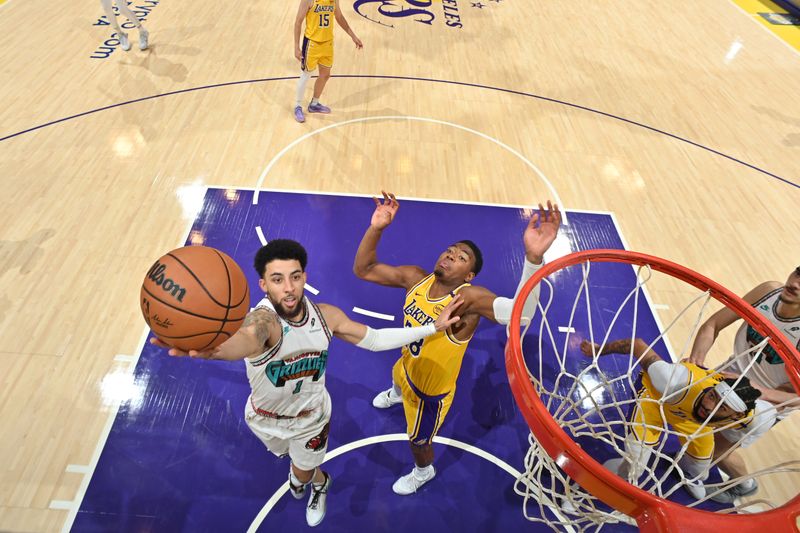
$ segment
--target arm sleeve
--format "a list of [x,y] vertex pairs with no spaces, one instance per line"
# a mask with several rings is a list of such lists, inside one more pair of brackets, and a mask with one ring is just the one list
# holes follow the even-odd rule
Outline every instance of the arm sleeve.
[[373,329],[367,326],[367,332],[363,339],[355,345],[359,347],[371,351],[383,351],[397,348],[415,342],[436,332],[435,325],[432,323],[425,326],[406,328],[393,328]]
[[[502,325],[506,325],[510,323],[513,305],[523,286],[537,270],[543,266],[543,263],[537,265],[530,262],[525,257],[523,271],[514,298],[498,297],[493,301],[493,309],[496,321]],[[525,325],[529,323],[535,312],[539,299],[540,287],[537,285],[528,297],[524,305],[522,313],[522,324]]]
[[689,381],[689,371],[684,365],[668,362],[661,360],[652,363],[648,368],[647,372],[654,387],[664,396],[669,396],[687,386]]

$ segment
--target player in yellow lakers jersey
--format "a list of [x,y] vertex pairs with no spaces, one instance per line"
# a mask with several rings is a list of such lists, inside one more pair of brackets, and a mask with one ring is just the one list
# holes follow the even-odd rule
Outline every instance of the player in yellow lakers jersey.
[[712,459],[715,455],[714,428],[725,428],[729,435],[739,433],[739,437],[752,436],[753,431],[742,431],[757,420],[756,429],[763,435],[775,422],[775,409],[756,409],[756,402],[762,391],[752,387],[747,377],[731,378],[688,362],[668,363],[639,338],[610,341],[601,347],[584,339],[580,349],[587,355],[630,354],[638,360],[642,368],[642,386],[637,395],[637,401],[632,417],[632,430],[626,437],[625,446],[627,458],[636,458],[632,463],[618,459],[607,461],[606,467],[626,478],[632,469],[634,479],[638,479],[646,467],[651,454],[651,447],[657,444],[667,424],[672,427],[682,445],[686,445],[686,453],[677,461],[687,478],[685,487],[697,499],[705,497],[706,491],[702,482],[707,478]]
[[[321,104],[319,99],[330,76],[333,62],[334,21],[339,23],[342,28],[352,39],[358,49],[363,48],[363,44],[352,30],[337,4],[336,0],[301,0],[294,25],[294,54],[301,66],[301,75],[297,85],[297,95],[294,111],[295,119],[301,123],[305,121],[302,104],[305,87],[315,69],[319,68],[319,75],[314,87],[313,97],[307,109],[309,113],[330,113],[330,108]],[[299,41],[304,21],[305,27],[302,43]]]
[[[458,295],[464,300],[458,311],[460,320],[446,330],[428,337],[425,341],[412,343],[402,348],[401,356],[393,368],[393,386],[375,397],[372,404],[382,409],[403,402],[410,444],[416,467],[394,483],[393,490],[402,496],[413,493],[434,476],[432,440],[439,430],[448,412],[453,399],[464,354],[481,316],[502,324],[510,322],[513,299],[499,297],[486,288],[470,284],[481,269],[483,261],[479,248],[470,240],[457,241],[447,247],[438,259],[432,273],[418,266],[391,266],[377,261],[377,246],[383,231],[393,220],[399,208],[399,203],[394,195],[383,192],[383,201],[374,198],[376,206],[370,225],[360,243],[354,262],[354,273],[362,279],[376,283],[405,289],[406,295],[403,311],[404,326],[411,327],[431,323],[451,300]],[[523,271],[517,292],[543,262],[543,256],[555,239],[562,219],[559,209],[548,202],[547,210],[540,204],[539,209],[531,218],[523,236],[525,255]],[[530,321],[538,301],[538,291],[526,300],[523,318]]]

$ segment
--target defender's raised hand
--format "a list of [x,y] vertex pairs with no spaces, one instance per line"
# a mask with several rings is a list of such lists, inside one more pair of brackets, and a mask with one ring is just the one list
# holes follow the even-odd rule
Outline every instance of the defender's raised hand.
[[396,199],[394,194],[382,191],[383,201],[382,201],[375,197],[373,197],[376,207],[371,219],[371,225],[377,229],[381,230],[388,226],[393,220],[399,208],[399,203]]
[[434,324],[437,331],[441,331],[445,330],[460,320],[460,316],[452,316],[455,311],[464,302],[463,295],[457,294],[440,313]]
[[544,254],[553,243],[557,235],[561,222],[561,214],[558,206],[548,201],[546,210],[540,203],[539,210],[533,214],[524,233],[523,239],[527,258],[531,263],[538,264],[542,264]]

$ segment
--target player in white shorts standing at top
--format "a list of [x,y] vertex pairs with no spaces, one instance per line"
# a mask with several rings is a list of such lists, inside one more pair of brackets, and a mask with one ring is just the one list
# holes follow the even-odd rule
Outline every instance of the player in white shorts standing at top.
[[[794,395],[794,390],[787,374],[784,362],[771,346],[767,345],[754,363],[757,351],[753,349],[765,339],[749,323],[743,322],[737,331],[734,343],[734,354],[720,367],[726,371],[738,374],[745,374],[753,385],[761,389],[764,394],[757,403],[756,412],[766,419],[779,419],[787,414],[787,410],[780,414],[764,400],[774,403],[784,403]],[[760,284],[742,297],[789,339],[791,343],[800,349],[800,266],[789,275],[785,283],[769,281]],[[741,318],[727,306],[707,319],[699,329],[693,345],[689,361],[702,366],[711,347],[722,330]],[[743,449],[752,443],[770,427],[761,431],[754,427],[747,436],[726,431],[716,435],[716,447],[720,455],[737,443]],[[712,499],[727,503],[738,497],[754,494],[759,489],[755,479],[748,478]],[[734,451],[718,465],[735,477],[747,477],[745,461]],[[775,393],[767,389],[776,389],[790,394]]]
[[[257,251],[254,265],[260,276],[259,286],[267,295],[247,316],[241,328],[227,341],[212,350],[183,352],[172,348],[169,355],[187,355],[206,359],[245,360],[248,378],[252,390],[245,407],[245,420],[252,431],[276,456],[290,458],[289,488],[296,499],[302,498],[308,485],[312,486],[306,510],[306,519],[310,526],[317,526],[325,516],[327,492],[332,478],[319,468],[325,457],[331,411],[331,399],[325,387],[325,375],[330,339],[334,336],[368,350],[379,351],[395,349],[446,329],[460,319],[450,314],[462,303],[460,297],[453,300],[433,324],[414,328],[387,328],[375,330],[349,319],[341,309],[327,304],[316,304],[304,295],[307,257],[305,249],[293,240],[275,239]],[[159,340],[153,339],[154,344],[165,347]]]

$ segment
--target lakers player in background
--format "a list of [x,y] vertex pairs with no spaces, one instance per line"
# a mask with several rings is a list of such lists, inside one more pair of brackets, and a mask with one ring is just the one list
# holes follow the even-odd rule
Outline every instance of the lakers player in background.
[[[286,239],[274,239],[257,252],[254,263],[265,296],[246,317],[242,326],[230,339],[210,350],[184,352],[171,347],[169,355],[232,361],[244,361],[251,391],[244,410],[245,420],[251,430],[274,455],[290,458],[289,491],[298,500],[307,492],[311,493],[305,510],[308,526],[317,526],[326,515],[326,500],[332,477],[320,468],[326,454],[332,402],[324,383],[329,344],[333,336],[370,351],[391,350],[444,330],[459,319],[451,314],[459,305],[459,299],[446,308],[435,322],[422,327],[373,329],[349,319],[341,309],[331,305],[312,302],[305,294],[307,252],[298,242]],[[151,343],[168,348],[165,344],[154,338]]]
[[[439,430],[452,404],[463,357],[481,317],[503,324],[510,322],[513,299],[499,297],[486,288],[470,284],[480,271],[483,261],[480,249],[470,240],[455,241],[438,258],[432,273],[418,266],[391,266],[378,261],[376,251],[382,232],[392,223],[400,205],[393,194],[383,192],[383,202],[375,198],[376,207],[369,226],[360,243],[354,262],[354,272],[359,278],[382,285],[403,288],[406,292],[403,314],[404,327],[416,327],[434,322],[448,303],[458,296],[464,299],[459,309],[460,320],[446,330],[406,345],[401,350],[401,356],[393,368],[391,388],[378,394],[373,401],[374,407],[387,408],[402,402],[407,423],[407,431],[415,465],[410,473],[399,478],[393,485],[394,492],[401,495],[412,494],[435,476],[432,440]],[[531,218],[524,232],[525,262],[517,292],[542,264],[544,254],[555,240],[561,221],[559,208],[548,203],[547,210],[540,204],[539,209]],[[538,300],[538,289],[526,301],[522,316],[526,322],[533,316]]]
[[[363,48],[363,44],[350,27],[343,14],[336,4],[336,0],[301,0],[295,22],[293,35],[294,41],[294,54],[301,66],[301,75],[298,81],[294,115],[296,120],[301,123],[305,121],[303,110],[303,99],[306,85],[314,70],[318,68],[319,74],[314,86],[313,98],[307,108],[308,113],[330,113],[330,108],[320,103],[319,99],[330,76],[333,63],[334,19],[352,39],[358,49]],[[305,26],[302,43],[299,41],[304,20]]]
[[[604,466],[622,477],[637,480],[644,472],[651,457],[653,448],[660,440],[662,431],[668,424],[677,433],[680,443],[686,447],[677,462],[684,474],[683,486],[694,497],[701,500],[707,496],[707,490],[703,482],[707,479],[712,458],[718,458],[729,448],[719,449],[715,444],[719,435],[729,442],[747,446],[765,434],[776,422],[777,412],[769,402],[780,402],[790,399],[793,395],[775,389],[757,386],[744,376],[728,377],[714,370],[709,370],[687,361],[672,364],[666,361],[643,340],[637,338],[608,341],[603,347],[584,339],[580,349],[586,356],[622,354],[634,357],[642,369],[641,379],[642,385],[637,394],[637,402],[625,440],[625,458],[607,460]],[[710,492],[711,498],[722,503],[732,503],[734,494],[729,490]],[[730,476],[738,478],[740,472],[731,470],[727,464],[718,461],[717,466]],[[755,480],[747,479],[755,484],[751,492],[756,490]]]

